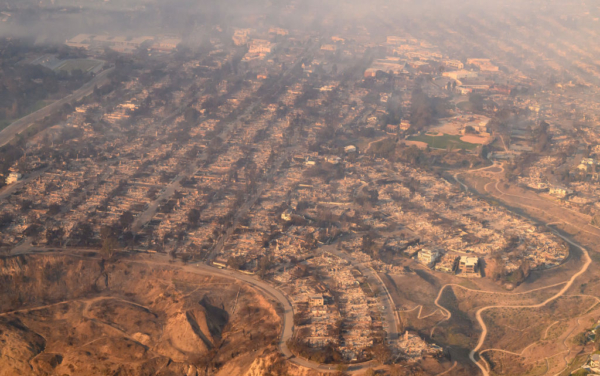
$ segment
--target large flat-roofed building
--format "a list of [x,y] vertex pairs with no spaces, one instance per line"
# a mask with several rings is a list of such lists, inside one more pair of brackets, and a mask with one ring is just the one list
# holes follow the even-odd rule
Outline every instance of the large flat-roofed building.
[[253,54],[266,54],[271,53],[272,45],[270,44],[272,43],[267,40],[255,39],[250,44],[248,53]]
[[477,273],[479,270],[479,259],[478,257],[468,256],[461,256],[460,258],[459,265],[459,269],[461,273],[472,274]]
[[90,46],[91,42],[91,38],[95,37],[94,36],[89,34],[80,34],[69,40],[67,40],[65,44],[68,46],[75,48],[81,48],[88,49]]
[[274,46],[276,46],[267,40],[257,39],[253,39],[249,44],[248,53],[244,57],[244,61],[256,60],[257,59],[262,59],[266,56],[271,53]]
[[491,59],[468,59],[467,62],[468,65],[472,65],[476,66],[483,72],[495,72],[499,71],[499,67],[492,64],[490,60]]
[[428,266],[431,266],[435,264],[440,255],[440,251],[425,248],[418,252],[418,260],[422,263]]
[[406,66],[406,61],[399,58],[393,57],[389,57],[385,59],[379,59],[375,60],[371,66],[365,72],[365,77],[375,77],[378,70],[387,73],[391,73],[397,75],[403,72]]
[[387,36],[386,41],[387,44],[392,45],[398,45],[406,42],[406,38],[395,36]]
[[246,29],[240,29],[236,30],[232,38],[234,45],[239,46],[240,46],[244,45],[248,43],[248,38],[251,31],[252,30]]
[[316,307],[323,306],[324,304],[324,299],[323,295],[319,294],[314,294],[316,295],[311,295],[309,298],[309,305],[312,307]]
[[461,61],[457,60],[446,60],[443,62],[444,66],[455,69],[456,70],[461,70],[464,68],[464,64]]
[[462,94],[467,94],[475,92],[485,92],[489,90],[490,86],[489,85],[481,84],[462,84],[456,88]]
[[169,37],[157,40],[151,47],[153,49],[159,51],[167,52],[175,50],[179,44],[183,41],[179,38],[175,38]]
[[455,80],[459,80],[467,78],[475,78],[479,75],[475,72],[464,70],[457,70],[459,71],[454,71],[444,72],[443,75],[445,77],[449,77]]
[[438,53],[439,52],[427,51],[412,51],[406,53],[406,57],[410,59],[426,60],[437,60],[435,61],[442,59],[442,54]]
[[271,27],[269,30],[269,33],[278,35],[285,36],[289,34],[288,30],[280,28]]
[[567,188],[558,186],[554,186],[556,187],[551,187],[549,190],[550,195],[552,195],[558,197],[563,198],[573,193],[573,191]]

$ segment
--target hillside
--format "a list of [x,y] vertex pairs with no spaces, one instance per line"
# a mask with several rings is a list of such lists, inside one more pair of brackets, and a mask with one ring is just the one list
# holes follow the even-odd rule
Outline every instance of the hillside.
[[99,258],[52,254],[46,255],[0,258],[0,376],[25,375],[104,375],[120,374],[131,375],[203,375],[207,370],[218,371],[226,365],[244,372],[264,350],[271,349],[278,339],[280,318],[267,300],[250,288],[238,284],[234,281],[213,276],[186,272],[174,265],[132,258],[115,262],[105,262]]

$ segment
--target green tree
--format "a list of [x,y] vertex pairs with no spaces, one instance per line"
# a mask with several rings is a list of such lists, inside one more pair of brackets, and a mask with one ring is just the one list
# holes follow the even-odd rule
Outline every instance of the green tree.
[[482,111],[484,106],[484,101],[483,97],[480,94],[472,93],[469,96],[469,101],[472,105],[474,110],[478,111]]
[[190,107],[184,112],[184,118],[186,122],[190,124],[195,122],[199,119],[200,115],[200,113],[199,111],[195,109]]
[[48,208],[47,215],[54,216],[60,213],[61,209],[61,206],[58,204],[50,204]]
[[582,332],[578,334],[572,339],[572,341],[574,344],[582,346],[586,344],[587,342],[587,336],[585,332]]
[[425,127],[433,123],[434,119],[434,110],[430,98],[424,93],[420,87],[413,91],[412,95],[409,121],[414,131],[420,131]]
[[94,232],[93,228],[90,223],[85,222],[79,224],[77,232],[81,242],[83,245],[88,246],[92,243]]
[[261,279],[265,279],[273,265],[273,261],[271,256],[265,256],[260,259],[258,266],[258,274]]
[[371,145],[369,152],[372,154],[383,157],[388,159],[394,156],[395,151],[396,147],[396,141],[390,138],[388,138],[372,144]]
[[245,263],[245,258],[242,256],[231,256],[227,261],[227,265],[233,269],[239,270]]
[[588,371],[585,369],[580,369],[571,374],[573,376],[585,376],[589,375],[589,371]]
[[120,223],[122,229],[125,230],[130,228],[134,221],[134,217],[131,211],[126,211],[124,212],[123,212],[119,219],[119,223]]
[[103,254],[107,259],[111,259],[114,255],[116,252],[119,245],[117,240],[113,237],[109,237],[103,240],[103,241],[101,250]]
[[187,219],[189,223],[192,227],[196,227],[197,226],[200,219],[200,214],[201,214],[199,210],[195,208],[191,208],[187,215]]
[[61,246],[63,241],[64,233],[64,232],[63,228],[59,227],[55,229],[47,229],[46,232],[46,243],[50,246]]
[[339,364],[336,366],[337,374],[339,376],[344,376],[348,375],[348,372],[347,372],[349,368],[348,365],[344,364]]
[[390,368],[390,376],[400,376],[402,375],[400,366],[396,365],[392,365]]
[[385,344],[381,343],[380,343],[373,348],[373,356],[374,356],[376,360],[383,364],[388,360],[391,355],[391,352],[389,348]]

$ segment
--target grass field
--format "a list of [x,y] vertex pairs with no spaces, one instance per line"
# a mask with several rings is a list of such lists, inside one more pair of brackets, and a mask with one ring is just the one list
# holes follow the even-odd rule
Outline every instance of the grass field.
[[460,140],[461,136],[457,135],[449,135],[445,134],[441,136],[434,136],[426,134],[414,136],[408,138],[408,140],[413,141],[418,141],[427,143],[430,147],[438,149],[446,149],[450,145],[454,148],[468,150],[474,150],[479,145],[475,144],[469,143]]
[[78,69],[84,72],[88,72],[92,70],[102,64],[104,62],[99,60],[85,59],[73,59],[66,61],[55,70],[60,71],[64,71],[71,72]]

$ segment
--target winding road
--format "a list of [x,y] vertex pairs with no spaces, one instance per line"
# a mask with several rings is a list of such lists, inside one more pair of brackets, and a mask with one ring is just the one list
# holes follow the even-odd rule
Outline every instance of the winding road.
[[480,350],[483,345],[488,332],[486,324],[482,317],[482,313],[493,308],[538,308],[542,307],[564,295],[578,277],[585,273],[592,261],[587,250],[565,237],[553,231],[558,236],[573,246],[578,248],[582,251],[586,261],[580,270],[572,276],[570,280],[566,282],[564,287],[555,295],[538,304],[521,306],[517,305],[510,305],[488,306],[480,308],[476,313],[476,318],[482,330],[477,346],[470,352],[469,356],[472,362],[474,362],[480,369],[485,376],[489,376],[489,373],[485,367],[480,362],[475,359],[475,354]]
[[[282,324],[282,330],[278,346],[282,354],[291,362],[297,365],[322,372],[328,373],[337,372],[337,366],[317,363],[300,357],[296,357],[287,346],[287,341],[292,338],[293,332],[293,308],[287,296],[273,286],[266,282],[249,275],[227,269],[220,269],[199,263],[186,265],[181,268],[188,272],[215,275],[235,279],[251,286],[259,290],[279,302],[283,309]],[[360,364],[350,365],[348,371],[351,374],[356,374],[362,372],[368,368],[378,365],[373,362],[366,362]],[[157,264],[169,265],[169,262],[161,262]]]
[[[337,365],[326,365],[295,356],[287,346],[287,341],[293,337],[293,318],[294,314],[292,305],[287,296],[274,286],[253,276],[228,269],[221,269],[202,263],[175,265],[169,260],[167,255],[161,254],[148,254],[147,258],[136,260],[127,260],[127,262],[143,264],[148,266],[155,265],[180,268],[184,271],[195,274],[208,275],[233,279],[255,288],[265,295],[280,303],[283,311],[282,318],[282,329],[278,345],[279,350],[287,360],[297,365],[324,373],[331,373],[338,372]],[[359,374],[370,368],[375,368],[380,364],[375,361],[364,362],[364,363],[349,365],[348,374]],[[31,247],[20,254],[40,254],[57,252],[55,248]],[[26,308],[11,312],[0,313],[1,316],[24,311],[30,311],[63,304],[69,301],[62,301],[45,306]],[[93,250],[72,248],[61,250],[61,254],[68,253],[73,256],[80,257],[82,253],[87,253]],[[116,299],[114,298],[99,297],[90,300],[90,302],[103,299]],[[84,256],[88,259],[92,256]],[[86,301],[79,299],[75,299],[79,301]],[[147,309],[146,307],[140,306],[142,308]]]
[[[476,356],[483,345],[487,336],[488,330],[485,322],[482,317],[482,313],[488,310],[496,308],[538,308],[542,307],[564,295],[573,284],[577,278],[586,272],[592,261],[587,250],[583,247],[561,234],[556,230],[549,227],[550,231],[574,247],[578,248],[583,254],[585,261],[580,270],[577,272],[567,281],[560,283],[565,285],[559,292],[539,304],[527,305],[500,305],[481,307],[476,313],[476,318],[482,330],[476,347],[471,350],[469,354],[470,359],[481,371],[484,376],[489,376],[489,371],[483,358],[477,360]],[[451,317],[451,313],[440,305],[439,302],[442,292],[447,285],[441,289],[435,302],[436,306],[440,307],[448,313],[448,317],[443,321],[447,320]],[[467,190],[469,189],[465,184],[458,179],[459,172],[454,175],[454,179]],[[539,289],[549,288],[558,284],[543,287]],[[467,172],[472,172],[480,170],[485,170],[486,168],[469,171]],[[522,216],[520,213],[514,213],[517,215]]]

